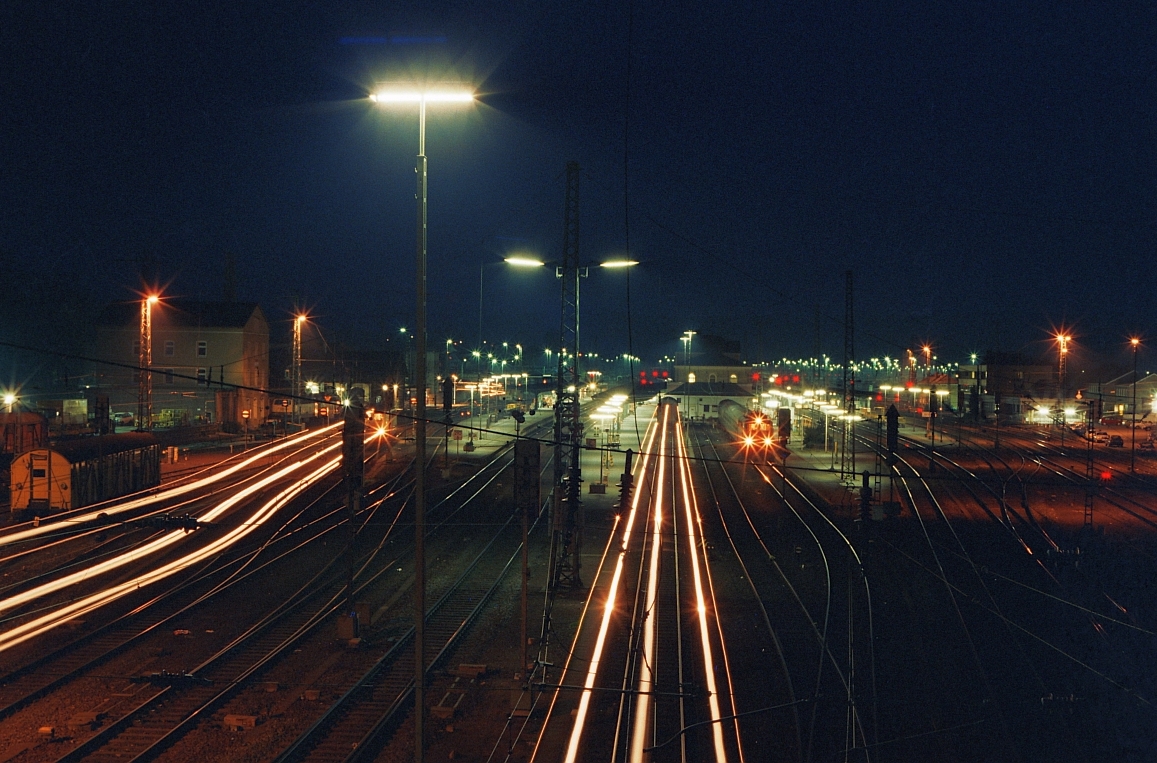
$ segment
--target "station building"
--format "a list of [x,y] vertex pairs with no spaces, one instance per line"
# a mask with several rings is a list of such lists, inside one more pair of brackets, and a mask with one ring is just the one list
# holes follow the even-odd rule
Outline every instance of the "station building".
[[[248,415],[248,426],[260,425],[269,417],[270,401],[264,390],[269,386],[270,331],[262,310],[255,302],[209,301],[164,298],[152,308],[153,427],[166,427],[203,423],[242,424]],[[113,419],[137,413],[141,302],[131,301],[110,304],[103,310],[94,328],[92,356],[100,361],[93,368],[94,390],[107,395]]]
[[[978,363],[962,364],[958,371],[958,408],[964,416],[974,416],[983,420],[993,418],[999,399],[1001,421],[1022,421],[1038,406],[1055,402],[1059,391],[1058,369],[1055,365],[1030,361],[1019,354],[990,351]],[[1076,391],[1070,387],[1069,395]]]

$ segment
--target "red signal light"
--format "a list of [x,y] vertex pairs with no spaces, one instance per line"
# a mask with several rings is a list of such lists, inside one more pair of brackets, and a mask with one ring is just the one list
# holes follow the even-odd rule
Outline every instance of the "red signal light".
[[1107,481],[1111,479],[1112,475],[1111,471],[1106,470],[1106,471],[1101,472],[1100,477],[1102,480]]
[[668,378],[669,375],[667,371],[663,371],[662,373],[662,377],[664,378]]
[[760,381],[760,374],[758,373],[753,373],[752,376],[752,380],[756,382]]
[[793,375],[792,378],[793,383],[799,383],[800,381],[800,377],[797,373],[797,375]]
[[659,373],[659,372],[654,370],[651,372],[651,376],[654,377],[658,377]]

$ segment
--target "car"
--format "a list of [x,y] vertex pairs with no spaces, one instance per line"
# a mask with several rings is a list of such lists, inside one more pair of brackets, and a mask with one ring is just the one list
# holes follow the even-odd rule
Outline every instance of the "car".
[[1151,439],[1147,439],[1140,442],[1138,448],[1145,450],[1154,450],[1154,441]]
[[1098,431],[1091,434],[1090,436],[1093,441],[1097,443],[1108,443],[1110,438],[1108,432]]
[[134,423],[134,414],[130,412],[120,412],[118,413],[113,413],[112,418],[116,426],[132,426]]
[[1113,447],[1124,448],[1124,441],[1121,435],[1111,435],[1108,440],[1108,446]]

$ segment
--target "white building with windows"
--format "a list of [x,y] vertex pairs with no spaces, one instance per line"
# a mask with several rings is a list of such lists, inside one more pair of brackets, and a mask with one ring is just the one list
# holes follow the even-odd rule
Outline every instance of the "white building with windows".
[[[247,410],[250,427],[264,422],[269,414],[269,396],[262,391],[269,387],[269,326],[257,303],[163,299],[152,308],[152,349],[154,426],[163,427],[202,423],[242,423]],[[111,413],[137,411],[140,336],[140,301],[114,303],[105,308],[95,326],[93,355],[98,361],[93,370],[98,392],[108,393]]]

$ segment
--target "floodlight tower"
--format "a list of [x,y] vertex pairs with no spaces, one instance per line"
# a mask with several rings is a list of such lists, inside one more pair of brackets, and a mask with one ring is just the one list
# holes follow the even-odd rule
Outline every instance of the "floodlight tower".
[[300,314],[295,317],[293,328],[293,345],[292,349],[293,357],[291,403],[293,407],[293,414],[292,419],[295,424],[299,422],[299,401],[302,391],[302,330],[307,318],[304,314]]
[[152,307],[159,301],[159,297],[155,295],[149,295],[141,301],[139,346],[138,399],[137,428],[144,431],[151,431],[152,427],[152,324],[151,317]]
[[1058,344],[1058,391],[1057,402],[1058,408],[1063,410],[1063,406],[1065,397],[1065,389],[1067,358],[1069,350],[1069,343],[1073,337],[1059,332],[1055,337]]

